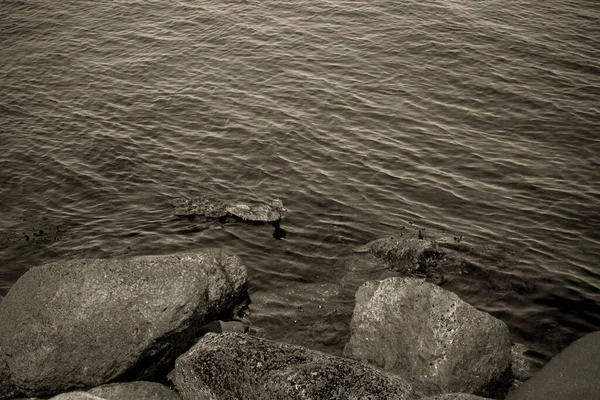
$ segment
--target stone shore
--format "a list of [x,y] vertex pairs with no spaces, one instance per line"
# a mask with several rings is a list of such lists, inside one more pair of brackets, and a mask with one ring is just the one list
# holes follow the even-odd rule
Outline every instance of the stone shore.
[[[256,399],[387,399],[472,400],[489,398],[514,400],[531,399],[600,399],[600,332],[586,335],[554,358],[533,378],[522,345],[511,344],[507,324],[461,300],[457,295],[419,277],[405,275],[364,282],[357,291],[350,338],[341,357],[248,335],[244,323],[236,320],[239,311],[248,301],[248,273],[240,258],[224,249],[208,249],[191,253],[112,259],[72,260],[33,267],[19,279],[0,303],[0,399],[46,399],[65,400],[94,399],[205,400]],[[425,261],[418,253],[410,254],[411,259],[419,260],[422,269]]]

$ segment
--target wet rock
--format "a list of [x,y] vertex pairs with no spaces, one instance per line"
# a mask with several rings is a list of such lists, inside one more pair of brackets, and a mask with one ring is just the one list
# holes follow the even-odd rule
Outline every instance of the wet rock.
[[354,361],[340,358],[301,347],[234,333],[215,334],[209,333],[196,344],[191,350],[177,359],[175,371],[178,391],[184,400],[201,399],[242,399],[247,400],[280,399],[413,399],[411,385],[400,377],[387,374],[379,370]]
[[510,344],[507,326],[501,321],[484,312],[479,311],[463,301],[456,295],[421,279],[411,278],[390,278],[380,281],[370,281],[360,287],[356,295],[356,303],[351,325],[352,335],[344,350],[345,356],[375,365],[404,377],[425,395],[435,395],[445,393],[467,393],[493,397],[498,397],[505,393],[510,383]]
[[179,198],[172,201],[172,205],[174,208],[174,214],[178,216],[186,216],[203,215],[210,218],[220,218],[230,216],[237,218],[244,221],[255,222],[275,222],[281,220],[287,212],[280,199],[275,199],[268,203],[263,202],[235,201],[226,202],[221,200],[203,197],[204,198]]
[[525,345],[518,343],[514,343],[511,348],[511,360],[512,372],[515,379],[521,381],[526,381],[532,377],[535,369],[533,363],[523,354],[527,351],[527,347]]
[[190,345],[201,326],[229,308],[246,294],[247,271],[238,257],[220,249],[210,249],[194,253],[186,253],[163,256],[144,256],[125,259],[102,259],[63,261],[32,268],[15,283],[0,306],[0,347],[10,357],[5,357],[14,385],[23,393],[29,396],[51,395],[69,390],[100,385],[119,378],[126,380],[140,380],[147,379],[173,364],[174,359]]
[[427,278],[439,282],[446,273],[462,274],[467,273],[475,267],[461,252],[466,245],[453,242],[449,237],[441,236],[431,240],[424,236],[421,230],[417,233],[406,229],[400,236],[394,236],[378,239],[353,249],[357,253],[368,253],[380,260],[386,265],[388,269],[404,276],[411,276]]
[[540,371],[509,394],[506,400],[533,400],[542,399],[546,400],[587,399],[600,399],[600,332],[593,332],[576,341],[556,356]]
[[154,382],[136,381],[138,382],[115,383],[98,386],[88,391],[87,393],[108,400],[181,400],[181,397],[176,393],[165,386]]
[[485,400],[489,398],[486,398],[470,394],[460,393],[449,393],[431,397],[428,397],[422,400]]

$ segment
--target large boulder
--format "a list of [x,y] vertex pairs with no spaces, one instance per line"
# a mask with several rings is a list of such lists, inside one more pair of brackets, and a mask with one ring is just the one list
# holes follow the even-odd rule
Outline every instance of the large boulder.
[[20,392],[29,396],[55,394],[73,389],[97,386],[119,378],[126,380],[143,380],[172,365],[176,357],[187,349],[202,326],[246,296],[247,271],[238,257],[220,249],[209,249],[195,253],[186,253],[163,256],[143,256],[125,259],[100,259],[63,261],[32,268],[17,281],[0,305],[0,347],[12,376],[12,380]]
[[138,381],[136,382],[115,383],[98,386],[92,389],[86,393],[108,400],[181,400],[179,395],[165,386],[155,382]]
[[506,400],[535,400],[539,399],[550,400],[569,400],[600,399],[600,332],[593,332],[576,341],[556,356],[540,371],[509,394]]
[[351,325],[352,335],[344,350],[345,356],[375,365],[404,377],[415,385],[416,389],[427,396],[447,393],[464,393],[500,397],[510,383],[510,345],[508,329],[504,323],[488,314],[477,310],[463,301],[455,294],[417,278],[389,278],[381,281],[370,281],[360,287],[356,295],[356,303]]
[[357,362],[329,355],[301,347],[234,333],[215,334],[210,332],[189,351],[177,359],[175,368],[177,389],[184,400],[211,399],[236,400],[291,399],[414,399],[411,385],[401,378]]

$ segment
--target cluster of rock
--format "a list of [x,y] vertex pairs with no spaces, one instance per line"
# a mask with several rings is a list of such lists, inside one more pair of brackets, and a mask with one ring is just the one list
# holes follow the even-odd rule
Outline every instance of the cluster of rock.
[[[199,252],[112,260],[82,260],[59,262],[33,268],[23,275],[0,303],[0,399],[31,398],[51,398],[56,400],[103,399],[197,400],[244,399],[382,399],[476,400],[484,397],[504,398],[516,376],[528,378],[526,371],[515,374],[512,367],[516,365],[506,324],[488,314],[477,310],[449,292],[420,278],[396,277],[363,283],[356,294],[356,304],[351,324],[352,335],[344,350],[344,357],[337,357],[298,346],[276,342],[247,335],[243,323],[219,321],[231,318],[238,306],[247,300],[247,271],[238,257],[224,250],[210,249]],[[582,339],[560,355],[535,377],[511,392],[508,399],[567,398],[573,393],[600,393],[597,377],[600,333]],[[575,357],[583,357],[584,365],[574,364]],[[567,385],[557,376],[569,376]]]

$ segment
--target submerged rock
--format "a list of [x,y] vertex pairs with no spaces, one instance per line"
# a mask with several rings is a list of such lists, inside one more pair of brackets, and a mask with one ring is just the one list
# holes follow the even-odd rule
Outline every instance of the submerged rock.
[[125,259],[99,259],[63,261],[32,268],[15,283],[0,306],[0,346],[14,384],[21,393],[31,396],[50,395],[75,389],[100,385],[116,379],[132,380],[147,379],[159,371],[172,365],[175,359],[189,346],[202,326],[246,296],[247,271],[237,256],[219,249],[208,249],[195,253],[185,253],[162,256],[144,256]]
[[274,199],[271,203],[259,202],[235,201],[228,202],[216,199],[208,198],[177,198],[172,203],[174,210],[174,214],[178,216],[189,216],[202,215],[211,218],[219,218],[231,216],[244,221],[253,222],[276,222],[281,220],[287,212],[280,199]]
[[540,371],[509,394],[506,400],[559,400],[574,399],[578,400],[591,399],[600,399],[600,332],[593,332],[576,341],[556,356]]
[[210,333],[204,337],[189,351],[177,359],[175,371],[178,391],[184,400],[206,399],[251,400],[276,399],[392,399],[401,400],[414,398],[411,385],[400,377],[387,374],[375,368],[353,361],[329,355],[297,346],[275,342],[250,336],[231,333],[216,334]]
[[466,393],[497,397],[507,390],[510,383],[510,344],[507,326],[501,321],[486,313],[479,311],[463,301],[456,295],[421,279],[411,278],[390,278],[382,281],[370,281],[361,286],[356,295],[356,304],[351,324],[352,335],[344,350],[345,356],[371,364],[404,377],[425,395],[435,395],[445,393]]

